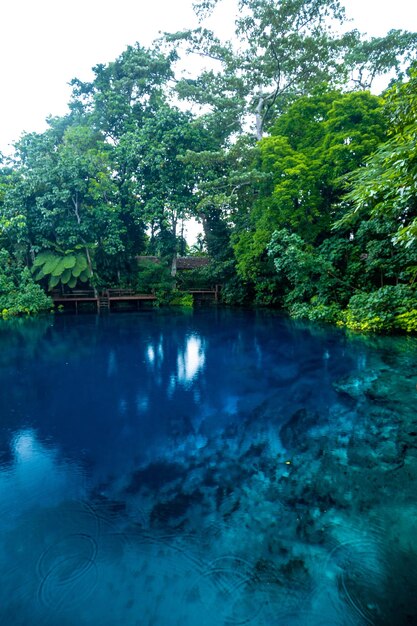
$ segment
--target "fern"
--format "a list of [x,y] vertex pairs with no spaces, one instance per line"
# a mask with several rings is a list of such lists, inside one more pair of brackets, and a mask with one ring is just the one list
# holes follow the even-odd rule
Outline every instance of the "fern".
[[66,285],[70,288],[74,288],[79,280],[84,283],[88,281],[92,274],[87,262],[86,253],[70,251],[64,254],[59,254],[53,251],[47,250],[39,253],[35,259],[32,270],[35,275],[35,280],[39,281],[49,276],[48,287],[51,290],[60,284]]

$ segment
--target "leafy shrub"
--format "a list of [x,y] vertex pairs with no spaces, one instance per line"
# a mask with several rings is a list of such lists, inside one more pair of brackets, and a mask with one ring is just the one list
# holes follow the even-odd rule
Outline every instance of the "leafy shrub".
[[367,331],[387,331],[398,329],[412,331],[413,321],[412,311],[417,309],[417,298],[415,289],[411,285],[400,284],[393,286],[386,286],[369,293],[362,292],[352,296],[344,315],[343,324],[352,330]]
[[296,303],[289,307],[290,316],[296,319],[308,319],[312,321],[320,321],[328,323],[338,323],[341,318],[342,313],[339,306],[336,304],[326,305],[321,303],[317,304]]
[[351,330],[362,332],[380,332],[384,330],[388,330],[388,326],[384,326],[384,322],[379,316],[375,316],[361,319],[349,310],[345,310],[343,316],[339,323],[340,326],[345,326]]
[[335,264],[346,251],[345,241],[335,241],[333,246],[329,243],[316,248],[302,240],[297,234],[291,233],[286,229],[282,229],[273,233],[268,249],[269,256],[273,259],[277,275],[281,282],[275,285],[275,291],[281,291],[284,295],[283,301],[284,307],[290,311],[300,311],[297,316],[307,317],[311,319],[334,319],[334,311],[331,307],[335,304],[335,311],[339,311],[339,306],[347,303],[352,289],[343,272]]
[[135,290],[141,293],[154,293],[162,299],[165,296],[172,291],[176,280],[171,275],[169,267],[163,263],[156,263],[149,261],[144,261],[139,264],[139,268],[134,283]]
[[174,291],[168,303],[173,306],[189,307],[192,308],[194,304],[193,294],[186,293],[179,291]]
[[6,250],[0,250],[0,311],[2,316],[5,317],[23,314],[36,314],[42,311],[51,309],[53,306],[52,300],[47,296],[40,286],[35,283],[30,271],[26,268],[19,267],[10,257]]
[[236,264],[234,260],[220,261],[212,260],[209,264],[203,267],[193,270],[183,272],[176,277],[181,289],[185,290],[190,289],[203,289],[214,288],[215,285],[220,285],[220,294],[221,300],[224,304],[239,305],[243,304],[248,301],[250,295],[247,284],[236,274]]
[[386,286],[371,292],[360,292],[350,298],[347,309],[343,310],[335,303],[328,304],[324,302],[320,302],[318,296],[313,296],[309,303],[299,302],[296,298],[292,299],[294,291],[290,292],[285,299],[285,305],[292,318],[327,322],[346,327],[352,330],[362,332],[386,332],[397,330],[413,333],[417,331],[417,296],[415,288],[407,284],[400,284],[393,286]]
[[177,273],[176,278],[177,283],[180,289],[184,290],[193,289],[206,289],[212,286],[213,282],[213,279],[211,275],[209,265],[197,268],[183,271]]
[[397,315],[395,318],[395,324],[396,328],[400,329],[408,333],[417,333],[417,309],[412,309],[411,311]]

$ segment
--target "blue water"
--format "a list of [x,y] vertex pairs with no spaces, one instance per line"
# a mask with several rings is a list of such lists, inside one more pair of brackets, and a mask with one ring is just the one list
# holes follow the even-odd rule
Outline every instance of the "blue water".
[[0,327],[0,624],[67,626],[214,626],[248,624],[263,626],[417,624],[417,488],[416,344],[414,340],[350,337],[340,331],[291,322],[274,313],[212,310],[182,313],[145,311],[135,314],[61,316],[3,322]]

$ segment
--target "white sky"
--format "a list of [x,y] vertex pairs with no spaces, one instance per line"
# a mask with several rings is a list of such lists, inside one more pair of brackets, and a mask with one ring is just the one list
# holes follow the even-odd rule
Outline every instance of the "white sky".
[[[138,41],[147,47],[158,35],[158,31],[174,31],[193,26],[195,19],[190,0],[0,0],[0,151],[9,152],[9,144],[18,139],[22,131],[42,131],[45,127],[44,120],[49,115],[61,115],[65,113],[70,91],[68,83],[74,76],[87,81],[91,77],[90,70],[92,66],[114,60],[127,46]],[[348,14],[355,18],[355,26],[371,35],[385,34],[391,27],[417,31],[417,3],[413,0],[345,0]],[[230,8],[228,14],[219,17],[219,31],[232,16]]]

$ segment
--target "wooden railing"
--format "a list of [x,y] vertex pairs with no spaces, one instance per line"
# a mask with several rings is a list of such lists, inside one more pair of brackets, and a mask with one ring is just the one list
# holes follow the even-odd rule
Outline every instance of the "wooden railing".
[[[56,304],[62,304],[66,302],[71,302],[75,304],[75,310],[78,311],[78,303],[85,302],[96,302],[98,311],[110,308],[110,302],[125,301],[137,302],[139,307],[140,301],[152,301],[157,299],[154,293],[138,293],[132,289],[108,288],[99,294],[92,289],[78,290],[72,290],[71,292],[63,293],[56,290],[51,293],[51,297]],[[219,285],[205,288],[184,290],[184,292],[196,296],[214,295],[215,302],[218,302],[219,289]]]
[[106,297],[110,300],[128,300],[132,299],[137,300],[152,300],[157,298],[154,294],[148,294],[138,293],[132,289],[123,289],[109,288],[103,292],[102,297]]
[[70,300],[97,300],[98,298],[97,294],[92,290],[74,290],[70,292],[66,293],[57,292],[57,291],[51,293],[51,296],[54,301],[63,300],[63,301]]

